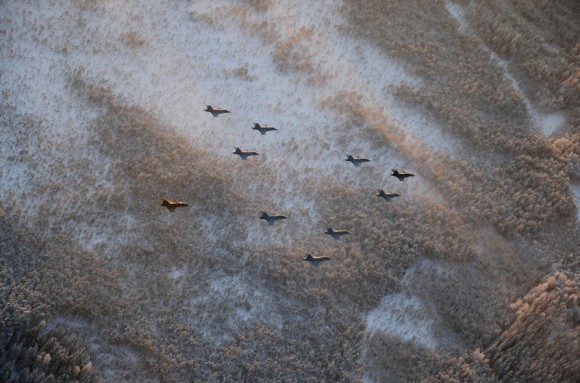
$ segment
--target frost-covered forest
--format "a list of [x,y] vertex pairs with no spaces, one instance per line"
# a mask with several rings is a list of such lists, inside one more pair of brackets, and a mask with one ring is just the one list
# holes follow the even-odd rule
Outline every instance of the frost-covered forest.
[[[403,1],[389,0],[175,0],[3,0],[0,11],[0,381],[19,382],[574,382],[580,374],[578,335],[580,320],[580,5],[576,0]],[[160,205],[162,197],[190,204],[171,212]],[[261,155],[243,160],[233,154],[234,147],[255,150]],[[263,211],[288,216],[272,225],[258,218]],[[207,104],[232,111],[217,118],[204,111]],[[303,261],[306,253],[331,259],[317,266]],[[404,182],[390,176],[392,168],[415,174]],[[350,231],[338,240],[324,234],[328,227]],[[263,135],[252,128],[256,122],[279,129]],[[357,166],[345,161],[348,154],[371,160]],[[376,197],[378,190],[401,195],[390,200]]]

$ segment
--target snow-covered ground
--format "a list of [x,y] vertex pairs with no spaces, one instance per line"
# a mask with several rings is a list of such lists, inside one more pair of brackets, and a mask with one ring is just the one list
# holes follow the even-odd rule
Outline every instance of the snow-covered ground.
[[[70,90],[70,80],[78,72],[87,83],[109,87],[122,104],[142,107],[165,125],[183,135],[191,145],[222,161],[255,169],[253,179],[234,178],[231,183],[249,202],[246,242],[259,245],[270,244],[304,247],[317,241],[311,227],[325,227],[311,192],[331,177],[337,184],[360,189],[394,191],[435,204],[442,200],[439,192],[414,169],[426,164],[413,162],[417,148],[451,158],[460,157],[458,144],[436,121],[396,102],[393,92],[398,85],[420,86],[422,82],[368,43],[341,35],[340,3],[333,0],[310,1],[294,0],[271,2],[266,13],[238,1],[103,1],[82,7],[74,1],[5,1],[0,10],[7,23],[7,31],[0,39],[2,58],[0,82],[5,105],[12,107],[14,115],[31,117],[41,127],[26,133],[23,127],[6,124],[0,127],[1,152],[0,195],[3,201],[23,205],[20,213],[34,219],[50,196],[41,194],[28,199],[31,188],[55,184],[61,196],[81,194],[88,200],[98,197],[101,190],[123,192],[122,180],[112,179],[109,172],[113,159],[88,149],[92,122],[101,114],[97,107],[89,107]],[[366,314],[368,337],[379,331],[406,340],[413,340],[431,350],[447,350],[439,331],[445,326],[432,304],[409,289],[417,270],[426,268],[443,278],[447,266],[422,260],[406,272],[402,292],[385,296],[379,306]],[[204,296],[191,296],[190,306],[192,317],[212,301],[232,303],[228,325],[231,329],[257,320],[279,328],[282,321],[273,297],[252,284],[252,277],[241,270],[239,275],[214,278]],[[140,223],[127,212],[108,212],[83,225],[68,224],[72,236],[88,249],[133,241]],[[373,113],[374,121],[391,135],[393,147],[378,146],[364,134],[377,127],[356,126],[334,104],[348,95]],[[529,112],[535,119],[547,137],[566,121],[563,113],[541,114],[523,93],[508,64],[489,52],[524,100]],[[228,235],[215,217],[196,218],[205,242],[211,247]],[[289,214],[290,220],[270,226],[257,219],[260,210]],[[391,167],[417,172],[412,188],[388,175]],[[464,34],[470,31],[460,6],[448,2],[448,8]],[[179,265],[166,274],[175,287],[188,277],[187,268]],[[232,154],[234,146],[256,150],[261,154],[244,162]],[[233,113],[215,118],[202,110],[209,104],[229,109]],[[216,339],[213,324],[217,319],[206,314],[202,324],[205,334]],[[372,162],[355,167],[344,160],[347,154],[368,157]],[[251,129],[255,122],[271,125],[280,130],[263,135]],[[64,318],[55,318],[54,325],[77,327],[85,324]],[[10,138],[14,135],[29,140],[30,146]],[[87,165],[75,169],[74,163],[84,159]],[[580,186],[574,186],[578,205]],[[65,207],[63,211],[71,214],[75,207]]]
[[367,317],[367,329],[369,336],[378,331],[397,336],[404,340],[416,342],[432,350],[437,348],[438,342],[432,334],[431,329],[433,322],[432,317],[419,297],[402,293],[398,293],[385,297],[382,301],[379,307],[369,313]]
[[[4,60],[5,75],[2,84],[18,113],[31,115],[42,121],[49,147],[45,155],[50,156],[72,138],[78,139],[77,149],[83,151],[89,123],[96,115],[96,110],[86,109],[66,87],[73,72],[81,71],[88,82],[108,86],[128,104],[142,106],[161,120],[189,137],[196,145],[231,161],[239,161],[232,153],[234,147],[254,148],[263,156],[247,161],[247,165],[257,163],[282,174],[287,167],[297,170],[305,175],[318,178],[321,173],[338,177],[351,184],[361,183],[354,172],[344,160],[349,152],[372,159],[373,178],[382,173],[382,184],[391,182],[383,169],[408,166],[398,153],[376,148],[340,126],[340,118],[322,106],[325,100],[342,92],[356,91],[362,98],[361,104],[379,110],[411,139],[421,139],[427,147],[452,153],[452,140],[442,135],[437,126],[420,115],[396,105],[390,93],[390,88],[402,82],[414,84],[418,81],[370,46],[349,39],[335,39],[341,22],[334,2],[318,2],[314,7],[301,1],[275,3],[267,13],[268,33],[283,39],[305,29],[306,37],[297,41],[297,49],[313,67],[311,76],[325,79],[322,85],[312,84],[294,73],[281,74],[272,54],[277,40],[269,41],[260,28],[261,14],[241,9],[240,4],[228,2],[155,3],[135,2],[105,2],[96,7],[83,10],[63,4],[42,2],[31,11],[25,2],[5,6],[5,14],[14,24],[16,44],[5,47],[11,52]],[[3,193],[15,192],[19,196],[29,183],[22,175],[22,166],[10,166],[3,173]],[[277,209],[306,208],[316,214],[310,202],[285,195],[278,199],[274,193],[267,197]],[[206,104],[220,105],[232,110],[233,114],[216,118],[202,111]],[[97,171],[108,168],[107,158],[99,158],[92,161],[99,184],[110,184],[105,172],[100,176]],[[280,131],[263,136],[250,129],[255,121],[277,126]],[[294,195],[299,195],[300,187],[290,180],[281,180],[280,190],[296,189]],[[248,79],[231,76],[240,68],[247,70]],[[80,33],[69,33],[77,27],[80,22]],[[35,180],[48,182],[36,173]]]
[[[348,38],[336,39],[342,22],[335,1],[323,1],[312,5],[302,1],[273,2],[266,15],[235,2],[153,3],[140,1],[124,2],[103,2],[85,9],[46,1],[32,8],[24,1],[4,6],[5,17],[11,21],[13,33],[4,43],[7,54],[4,59],[5,74],[1,79],[8,103],[15,106],[17,113],[42,121],[42,153],[28,153],[46,168],[60,154],[65,163],[72,150],[77,157],[83,158],[90,123],[98,114],[98,110],[88,108],[69,90],[68,85],[74,73],[82,73],[88,83],[107,86],[127,104],[141,106],[189,138],[197,146],[229,161],[240,161],[232,152],[234,147],[256,149],[262,156],[246,161],[245,166],[265,166],[265,172],[282,175],[292,170],[312,179],[329,176],[354,186],[367,185],[370,178],[376,181],[371,189],[399,187],[387,174],[390,168],[413,168],[403,157],[419,142],[432,150],[453,155],[453,140],[443,134],[438,126],[421,115],[397,105],[390,90],[401,82],[416,85],[421,83],[371,46]],[[343,127],[343,118],[324,106],[329,99],[345,92],[356,92],[361,104],[378,111],[403,137],[398,146],[401,153],[375,147],[361,136],[366,127]],[[262,187],[274,191],[262,197],[262,202],[273,209],[302,211],[316,224],[316,208],[297,181],[282,176],[276,185]],[[15,163],[2,171],[2,194],[19,198],[30,185],[30,178],[25,176],[26,163]],[[281,39],[288,39],[309,67],[308,74],[280,71],[276,50]],[[97,184],[87,186],[89,199],[98,188],[113,186],[115,181],[107,178],[108,158],[90,152],[88,162]],[[34,169],[34,182],[40,184],[55,182],[70,186],[83,181],[70,172],[64,176],[54,169]],[[87,245],[116,240],[118,229],[107,234],[86,228],[76,228]],[[343,160],[350,153],[370,158],[372,162],[357,170]],[[232,109],[232,114],[215,118],[202,110],[207,103]],[[251,129],[254,122],[268,123],[280,130],[263,136]],[[410,197],[431,188],[419,178],[416,188],[407,191]],[[37,214],[38,201],[22,199],[31,217]],[[18,157],[19,145],[7,149],[6,156]],[[133,217],[120,217],[130,223]]]
[[375,332],[381,331],[387,334],[397,336],[402,339],[414,342],[434,351],[448,351],[458,342],[449,330],[445,328],[445,323],[438,314],[436,308],[428,302],[424,302],[422,298],[418,296],[415,287],[417,278],[424,278],[426,274],[432,279],[448,278],[450,274],[450,265],[426,259],[421,259],[407,269],[402,281],[402,291],[385,297],[377,308],[367,314],[367,335],[372,337]]

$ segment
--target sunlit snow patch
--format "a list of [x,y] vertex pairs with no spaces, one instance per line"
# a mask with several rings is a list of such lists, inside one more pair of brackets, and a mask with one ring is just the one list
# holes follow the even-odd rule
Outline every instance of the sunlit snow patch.
[[428,285],[437,279],[449,277],[449,266],[442,262],[428,259],[421,259],[408,268],[401,282],[402,291],[385,296],[378,307],[368,313],[366,318],[367,322],[367,336],[371,337],[378,332],[391,336],[395,336],[405,341],[413,342],[434,351],[441,351],[446,352],[452,350],[460,341],[450,329],[444,323],[435,306],[428,301],[429,295],[421,296],[422,291],[417,290],[416,285],[421,286],[417,289],[425,288],[423,284],[417,282],[424,282],[426,277],[435,279],[431,282],[427,281]]
[[448,11],[452,17],[456,20],[459,25],[459,29],[460,31],[464,31],[468,29],[468,24],[466,20],[465,21],[464,11],[462,7],[458,4],[453,3],[449,1],[448,0],[445,4]]
[[572,184],[571,187],[573,199],[575,203],[577,211],[577,222],[579,222],[580,224],[580,183],[576,183],[578,184]]
[[367,330],[370,335],[378,331],[391,335],[397,336],[404,340],[416,342],[432,350],[437,348],[438,342],[432,334],[431,328],[434,321],[430,318],[427,307],[417,296],[409,295],[402,293],[397,293],[385,297],[377,308],[371,311],[367,316]]
[[186,271],[186,269],[185,268],[179,269],[174,267],[173,266],[171,270],[168,274],[168,277],[172,279],[172,280],[176,280],[184,276]]
[[566,120],[565,115],[562,113],[555,112],[555,113],[542,114],[538,114],[536,118],[540,121],[540,125],[542,132],[544,136],[549,136],[556,130],[564,124]]

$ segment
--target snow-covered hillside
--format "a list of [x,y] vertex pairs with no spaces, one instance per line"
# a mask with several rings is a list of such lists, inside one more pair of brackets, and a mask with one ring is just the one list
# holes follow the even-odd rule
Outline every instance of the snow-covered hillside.
[[[575,244],[564,239],[579,231],[574,208],[578,209],[579,150],[578,113],[561,94],[536,95],[529,69],[494,48],[483,28],[469,17],[479,10],[471,2],[434,2],[430,5],[297,0],[181,1],[6,1],[0,4],[1,97],[0,136],[0,198],[6,243],[3,302],[16,301],[16,313],[30,322],[45,320],[39,337],[59,331],[82,338],[90,360],[76,361],[70,376],[105,381],[356,381],[379,382],[390,374],[411,381],[419,376],[406,372],[413,359],[387,351],[392,341],[418,349],[414,356],[434,365],[472,350],[485,348],[500,335],[514,315],[508,305],[531,289],[551,266],[567,269]],[[566,62],[571,47],[545,39],[544,50]],[[192,206],[170,212],[159,205],[162,197],[183,200]],[[282,213],[289,218],[271,225],[257,218],[261,211]],[[315,267],[302,260],[305,253],[330,256],[332,261]],[[244,160],[233,154],[235,146],[255,150],[261,155]],[[336,240],[323,233],[329,227],[348,229],[352,234]],[[203,110],[210,104],[233,112],[216,118]],[[390,175],[392,168],[416,174],[403,183]],[[256,121],[279,129],[263,135],[251,129]],[[375,196],[379,188],[402,196],[388,202]],[[37,294],[31,300],[14,293],[17,284]],[[348,154],[371,159],[357,167],[345,160]],[[17,367],[8,372],[15,380]]]

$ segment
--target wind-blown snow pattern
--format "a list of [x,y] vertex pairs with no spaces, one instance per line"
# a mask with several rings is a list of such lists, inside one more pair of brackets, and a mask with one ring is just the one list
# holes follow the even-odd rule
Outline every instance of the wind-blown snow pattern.
[[[0,203],[2,223],[37,241],[22,248],[36,255],[43,278],[11,258],[16,275],[29,275],[47,297],[43,304],[44,335],[58,329],[84,338],[97,376],[104,381],[194,381],[379,381],[398,357],[379,348],[393,339],[419,349],[422,356],[452,357],[490,344],[509,320],[508,304],[521,295],[557,255],[527,255],[535,234],[558,221],[548,214],[536,223],[524,205],[541,200],[553,207],[578,205],[578,182],[570,179],[578,162],[570,133],[552,153],[556,163],[538,166],[546,174],[555,174],[575,195],[555,199],[514,177],[528,189],[513,193],[495,179],[503,173],[481,152],[432,107],[447,100],[410,100],[398,95],[402,88],[424,93],[435,81],[354,29],[346,11],[355,2],[290,0],[188,1],[44,1],[2,1],[0,36]],[[535,139],[548,147],[570,119],[564,110],[543,114],[525,94],[506,60],[499,59],[470,26],[463,6],[444,1],[452,34],[472,37],[520,98],[514,101],[544,136]],[[162,197],[190,203],[172,213],[159,205]],[[329,256],[332,260],[316,266],[302,260],[306,253]],[[348,229],[352,234],[335,240],[323,233],[329,227]],[[271,225],[258,218],[262,211],[289,216]],[[244,160],[233,154],[235,147],[256,150],[260,155]],[[416,176],[401,182],[390,175],[392,169],[407,170]],[[505,151],[508,161],[545,157]],[[204,111],[207,104],[232,111],[216,117]],[[376,196],[379,189],[402,195],[388,202]],[[255,122],[279,129],[263,135],[252,128]],[[349,154],[371,159],[357,167],[346,161]],[[90,373],[76,365],[68,372],[76,377]],[[479,323],[468,317],[469,311],[486,316]],[[394,368],[405,375],[405,363]]]

